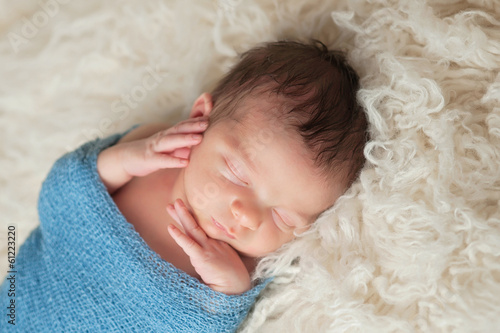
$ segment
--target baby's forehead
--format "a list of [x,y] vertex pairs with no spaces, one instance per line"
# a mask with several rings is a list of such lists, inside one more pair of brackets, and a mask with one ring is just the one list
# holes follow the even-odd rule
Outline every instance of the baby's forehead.
[[267,157],[266,164],[256,164],[256,168],[261,167],[272,167],[276,163],[275,159],[282,158],[284,154],[288,155],[293,152],[296,160],[300,160],[301,164],[308,165],[308,173],[312,174],[316,172],[312,155],[307,149],[302,139],[295,129],[286,126],[281,120],[268,115],[264,115],[260,112],[254,112],[234,121],[232,129],[228,134],[238,143],[237,150],[251,160],[260,160],[264,157],[263,153],[271,148],[275,153],[274,155],[264,155]]
[[278,137],[289,142],[293,142],[302,149],[306,154],[306,147],[300,134],[297,127],[293,125],[295,121],[287,112],[287,110],[279,100],[272,98],[248,98],[241,104],[233,114],[231,118],[235,121],[235,128],[237,135],[246,136],[264,140],[270,137]]

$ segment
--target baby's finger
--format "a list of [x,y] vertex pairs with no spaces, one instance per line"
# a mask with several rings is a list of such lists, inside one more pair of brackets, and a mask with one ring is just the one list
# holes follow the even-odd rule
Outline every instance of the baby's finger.
[[189,158],[191,150],[190,148],[179,148],[172,152],[170,155],[178,158],[187,159]]
[[202,140],[203,136],[200,134],[171,134],[165,135],[160,133],[154,137],[150,141],[150,149],[154,152],[170,152],[176,149],[188,147],[193,146],[199,144]]
[[203,250],[199,244],[194,240],[185,234],[175,226],[171,223],[168,227],[168,231],[173,239],[183,250],[190,258],[201,256],[203,252]]
[[189,160],[181,158],[171,156],[170,154],[156,154],[148,159],[148,163],[152,169],[156,170],[170,168],[181,168],[185,167],[189,164]]
[[168,204],[166,208],[167,213],[180,225],[182,225],[182,224],[176,212],[175,208],[172,204]]
[[208,116],[192,118],[181,122],[170,128],[165,131],[172,134],[179,133],[200,133],[206,130],[208,126]]
[[179,217],[183,227],[185,231],[189,236],[193,238],[200,244],[204,244],[207,240],[207,236],[203,230],[198,224],[187,209],[182,200],[178,199],[174,202],[174,205],[176,212]]

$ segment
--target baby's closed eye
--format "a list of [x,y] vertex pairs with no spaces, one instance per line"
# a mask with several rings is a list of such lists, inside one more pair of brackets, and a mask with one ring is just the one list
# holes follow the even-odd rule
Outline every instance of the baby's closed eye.
[[280,229],[286,229],[283,231],[289,231],[294,229],[295,225],[285,216],[281,214],[276,210],[278,209],[273,209],[272,212],[273,219],[277,225]]
[[245,186],[249,184],[242,172],[241,170],[242,169],[237,167],[237,164],[231,162],[230,160],[226,159],[227,173],[228,178],[234,183],[241,186]]

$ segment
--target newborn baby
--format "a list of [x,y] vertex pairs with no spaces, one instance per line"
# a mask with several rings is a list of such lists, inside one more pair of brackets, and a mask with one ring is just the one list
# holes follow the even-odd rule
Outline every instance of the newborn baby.
[[[126,261],[128,266],[118,278],[114,272],[104,281],[85,288],[89,292],[63,301],[61,315],[44,318],[44,311],[39,311],[30,318],[19,318],[17,322],[30,328],[38,321],[52,324],[51,328],[68,328],[73,314],[91,330],[147,329],[172,331],[227,332],[236,329],[259,293],[268,281],[251,281],[258,259],[278,249],[304,231],[351,186],[364,162],[363,149],[366,139],[366,119],[356,100],[358,77],[340,54],[329,51],[319,42],[308,44],[283,41],[264,45],[246,52],[239,63],[222,79],[212,93],[203,93],[193,104],[189,118],[172,127],[167,124],[148,124],[135,127],[122,135],[97,141],[96,148],[89,143],[83,149],[81,161],[89,162],[106,194],[99,194],[107,204],[96,216],[118,215],[114,219],[103,219],[103,229],[133,229],[138,235],[133,250],[127,250],[128,239],[136,236],[109,236],[104,230],[95,237],[124,239],[108,243],[120,243],[119,255],[106,253],[108,270]],[[125,311],[128,302],[139,302],[142,298],[165,305],[143,319],[133,310]],[[92,306],[105,309],[106,320],[90,311],[88,317],[80,317],[81,312]],[[44,217],[41,211],[41,230],[29,237],[43,242]],[[138,288],[130,276],[149,276]],[[25,252],[38,250],[34,240],[20,250]],[[34,291],[44,287],[38,276],[31,285]],[[139,256],[135,249],[141,241],[148,252]],[[77,274],[70,280],[87,281],[73,269],[67,274]],[[65,317],[64,311],[75,306],[77,310]],[[29,295],[23,295],[18,304],[29,301]],[[88,244],[72,250],[85,252]],[[93,228],[91,224],[81,230],[82,234]],[[44,207],[43,189],[39,206]],[[42,304],[36,306],[50,307],[50,302]],[[119,210],[111,213],[114,203]],[[150,258],[155,264],[147,267]]]

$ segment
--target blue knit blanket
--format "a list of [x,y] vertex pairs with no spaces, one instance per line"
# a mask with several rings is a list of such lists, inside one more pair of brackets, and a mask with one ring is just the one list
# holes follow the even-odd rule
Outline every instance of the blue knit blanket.
[[[143,240],[121,213],[108,193],[97,172],[96,163],[98,152],[114,144],[133,127],[127,131],[86,143],[74,151],[66,154],[56,161],[42,186],[38,204],[40,226],[34,230],[18,251],[15,264],[15,297],[7,294],[11,280],[2,283],[0,299],[1,310],[0,331],[40,332],[234,332],[246,315],[259,293],[270,280],[264,281],[244,294],[230,296],[217,292],[160,258]],[[4,313],[13,298],[15,303],[15,326]]]

